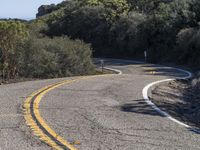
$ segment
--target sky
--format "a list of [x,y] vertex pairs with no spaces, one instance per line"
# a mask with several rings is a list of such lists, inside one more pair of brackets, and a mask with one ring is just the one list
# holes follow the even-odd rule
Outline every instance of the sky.
[[61,2],[64,0],[1,0],[0,5],[0,18],[14,18],[27,19],[31,19],[35,18],[35,16],[37,12],[39,6],[48,4],[52,4],[52,3],[56,4]]

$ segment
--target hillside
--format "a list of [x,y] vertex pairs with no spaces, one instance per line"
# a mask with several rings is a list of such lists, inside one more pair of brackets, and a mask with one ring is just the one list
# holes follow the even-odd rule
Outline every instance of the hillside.
[[97,56],[138,58],[142,59],[144,51],[148,50],[148,61],[153,62],[157,62],[178,63],[184,65],[195,67],[198,67],[200,63],[199,40],[200,2],[196,0],[191,1],[187,0],[100,0],[76,0],[72,1],[65,1],[58,5],[42,6],[39,8],[38,19],[45,18],[48,25],[48,30],[45,31],[45,34],[52,37],[54,36],[67,35],[74,39],[79,38],[88,43],[92,43],[92,46],[95,50],[93,54]]

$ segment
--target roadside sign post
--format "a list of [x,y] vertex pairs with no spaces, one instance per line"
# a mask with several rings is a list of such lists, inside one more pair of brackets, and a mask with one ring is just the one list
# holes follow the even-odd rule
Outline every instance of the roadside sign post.
[[104,64],[104,60],[100,60],[102,73],[103,73]]
[[145,62],[147,62],[147,50],[145,50],[144,53]]

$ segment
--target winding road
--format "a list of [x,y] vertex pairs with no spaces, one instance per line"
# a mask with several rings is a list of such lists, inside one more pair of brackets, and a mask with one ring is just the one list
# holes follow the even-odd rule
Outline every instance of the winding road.
[[79,77],[34,81],[4,85],[0,85],[0,150],[44,150],[49,149],[96,150],[200,150],[200,134],[195,132],[175,121],[171,120],[167,116],[157,112],[151,105],[144,96],[144,88],[151,83],[162,80],[177,78],[184,78],[188,73],[173,68],[154,65],[131,61],[123,60],[105,59],[105,63],[107,67],[119,70],[124,74],[114,74],[98,76]]

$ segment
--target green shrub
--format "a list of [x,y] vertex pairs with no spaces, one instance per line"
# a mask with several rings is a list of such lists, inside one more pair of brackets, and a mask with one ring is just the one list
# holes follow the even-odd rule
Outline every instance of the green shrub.
[[17,73],[16,59],[15,55],[17,55],[18,51],[16,47],[17,47],[17,45],[24,42],[24,41],[28,36],[28,32],[25,24],[19,21],[7,20],[3,20],[5,21],[0,21],[0,47],[1,51],[0,54],[1,58],[1,63],[2,77],[4,80],[8,80],[11,78],[15,78],[15,77]]
[[194,28],[188,28],[180,31],[177,37],[177,55],[178,61],[182,63],[182,64],[186,64],[192,67],[196,67],[200,68],[199,65],[200,67],[200,29]]
[[31,38],[23,47],[24,51],[20,65],[20,75],[28,77],[43,78],[63,77],[75,75],[79,75],[90,74],[94,72],[94,67],[91,60],[91,50],[90,45],[86,44],[79,40],[73,41],[66,37],[56,37],[52,39],[45,37],[47,38]]

